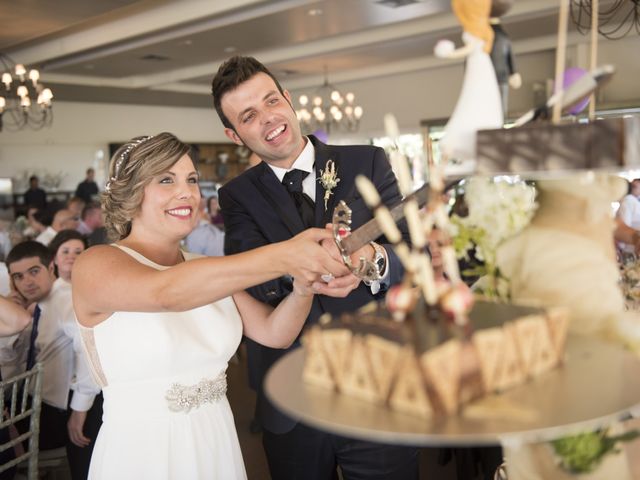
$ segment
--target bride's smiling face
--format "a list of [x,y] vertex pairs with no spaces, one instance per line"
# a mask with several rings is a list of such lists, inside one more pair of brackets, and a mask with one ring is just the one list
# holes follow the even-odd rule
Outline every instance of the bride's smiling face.
[[144,190],[143,200],[139,212],[133,220],[132,229],[142,228],[160,235],[183,238],[191,232],[198,222],[198,206],[201,198],[198,182],[198,174],[189,155],[185,155],[167,171],[154,177]]

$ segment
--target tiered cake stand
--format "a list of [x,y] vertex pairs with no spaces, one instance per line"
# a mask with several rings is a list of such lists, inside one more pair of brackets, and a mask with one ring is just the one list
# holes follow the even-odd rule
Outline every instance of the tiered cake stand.
[[322,430],[345,436],[392,444],[431,446],[456,445],[519,444],[550,440],[569,434],[582,432],[606,425],[627,415],[629,411],[640,404],[640,360],[636,356],[616,345],[583,336],[569,336],[564,365],[504,394],[490,396],[468,404],[458,416],[440,416],[427,420],[396,412],[374,404],[303,383],[302,378],[304,352],[302,348],[288,354],[275,364],[266,377],[265,390],[274,405],[293,418]]

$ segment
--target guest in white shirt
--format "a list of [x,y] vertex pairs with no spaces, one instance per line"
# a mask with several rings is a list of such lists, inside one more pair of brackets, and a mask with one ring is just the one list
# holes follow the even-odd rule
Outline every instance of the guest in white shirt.
[[209,201],[201,198],[198,212],[199,218],[199,222],[195,229],[186,237],[184,241],[186,249],[192,253],[196,253],[208,256],[224,256],[224,232],[216,226],[212,224],[211,219],[205,208]]
[[640,230],[640,179],[634,179],[629,184],[629,190],[627,195],[622,200],[617,215],[626,225],[635,229]]
[[[54,266],[50,251],[39,242],[27,241],[16,245],[9,254],[6,261],[14,287],[27,304],[36,304],[31,328],[25,328],[20,334],[0,340],[0,361],[3,367],[13,365],[19,373],[37,361],[43,365],[42,406],[40,421],[40,450],[63,447],[68,443],[67,424],[68,417],[67,406],[71,409],[70,417],[81,416],[90,408],[99,389],[91,377],[81,344],[71,298],[71,291],[66,281],[54,277]],[[73,393],[69,404],[70,389]]]
[[66,229],[77,229],[79,222],[79,217],[71,211],[63,208],[64,209],[59,210],[54,214],[52,222],[41,234],[37,236],[35,240],[47,246],[59,231]]
[[[628,193],[620,202],[620,206],[616,214],[617,218],[623,222],[628,227],[636,231],[640,231],[640,179],[635,179],[629,182]],[[635,251],[635,246],[622,241],[618,241],[618,247],[622,253],[633,254]]]

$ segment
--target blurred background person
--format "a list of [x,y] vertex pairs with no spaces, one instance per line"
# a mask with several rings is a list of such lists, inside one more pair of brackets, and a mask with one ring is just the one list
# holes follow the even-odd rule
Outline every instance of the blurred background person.
[[54,213],[51,223],[35,240],[48,247],[48,245],[58,232],[67,229],[77,230],[79,223],[79,217],[70,210],[66,208],[62,208]]
[[210,200],[215,199],[217,204],[217,197],[211,197],[207,200],[201,198],[199,205],[198,215],[199,219],[198,224],[195,228],[185,239],[184,243],[186,248],[189,252],[202,254],[208,256],[224,256],[224,232],[212,223],[211,218],[205,207]]
[[75,192],[75,196],[81,198],[86,203],[93,201],[99,192],[98,187],[94,179],[95,175],[95,170],[92,168],[88,168],[86,172],[86,176],[84,180],[78,184]]
[[29,188],[24,194],[24,204],[27,206],[33,206],[39,209],[44,209],[47,205],[46,194],[44,190],[39,187],[39,179],[36,175],[32,175],[29,180]]

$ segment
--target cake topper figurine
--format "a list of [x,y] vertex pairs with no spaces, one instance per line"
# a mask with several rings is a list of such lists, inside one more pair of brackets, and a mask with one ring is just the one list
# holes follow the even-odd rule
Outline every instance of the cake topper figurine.
[[502,104],[496,74],[489,55],[493,42],[494,34],[489,21],[492,0],[452,0],[452,8],[464,30],[462,37],[465,46],[455,50],[453,42],[446,40],[439,41],[435,48],[435,55],[442,58],[466,58],[465,70],[462,88],[455,108],[445,128],[445,133],[439,144],[445,160],[455,159],[461,161],[475,160],[476,131],[480,129],[502,128],[503,122]]
[[500,91],[503,115],[506,117],[508,112],[508,106],[509,88],[519,89],[522,84],[522,79],[520,74],[516,71],[510,39],[506,32],[502,27],[501,18],[513,5],[513,0],[492,0],[491,5],[490,17],[489,21],[494,33],[494,38],[492,47],[490,53]]

